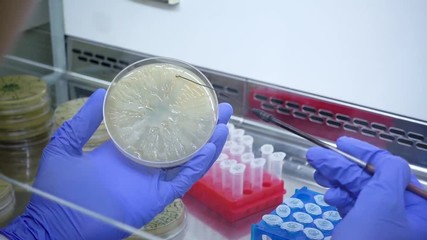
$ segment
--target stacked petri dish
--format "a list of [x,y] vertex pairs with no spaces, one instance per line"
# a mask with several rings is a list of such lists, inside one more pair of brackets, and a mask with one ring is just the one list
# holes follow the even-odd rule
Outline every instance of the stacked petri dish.
[[6,223],[13,215],[14,210],[15,206],[15,202],[16,202],[14,189],[13,189],[11,184],[6,182],[2,180],[0,180],[0,224]]
[[27,75],[12,75],[0,77],[0,171],[6,175],[20,181],[29,183],[33,181],[37,170],[42,152],[49,140],[52,126],[52,113],[47,88],[47,84],[39,78]]
[[[54,120],[55,128],[59,128],[64,122],[72,118],[79,110],[85,103],[89,98],[78,98],[66,102],[60,105],[55,109],[54,114]],[[91,151],[101,144],[110,139],[109,135],[103,122],[102,122],[98,128],[92,136],[85,145],[83,149],[86,152]]]
[[[181,199],[177,199],[166,207],[163,212],[159,214],[150,222],[144,226],[141,230],[152,234],[162,238],[170,240],[174,240],[183,239],[187,223],[186,218],[186,210],[184,204]],[[136,240],[141,238],[134,236],[130,236],[125,240]]]

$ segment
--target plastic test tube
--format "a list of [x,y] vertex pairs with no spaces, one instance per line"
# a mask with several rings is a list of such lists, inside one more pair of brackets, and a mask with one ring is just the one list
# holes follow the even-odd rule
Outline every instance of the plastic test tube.
[[237,161],[235,160],[224,160],[220,162],[221,175],[222,185],[222,189],[225,190],[230,187],[231,178],[230,169],[233,165],[237,164]]
[[253,152],[248,152],[243,154],[242,154],[241,158],[241,162],[244,164],[248,165],[248,168],[251,162],[255,157]]
[[233,159],[237,161],[237,162],[241,162],[241,157],[244,152],[245,149],[243,145],[237,145],[233,146],[230,150],[230,159]]
[[246,130],[242,129],[235,128],[234,130],[230,132],[230,140],[240,144],[244,135],[245,131]]
[[253,146],[254,138],[252,136],[248,135],[244,135],[242,138],[242,143],[245,148],[245,153],[248,153],[253,152]]
[[270,172],[269,166],[269,162],[268,164],[270,153],[271,155],[274,151],[274,149],[273,145],[269,144],[265,144],[260,147],[261,157],[265,159],[266,159],[267,163],[265,166],[265,170],[269,172]]
[[260,191],[262,190],[263,178],[263,169],[266,162],[267,161],[263,158],[257,158],[253,159],[250,165],[251,171],[250,177],[251,187],[254,192]]
[[273,176],[272,180],[275,181],[281,179],[282,175],[282,170],[284,158],[286,157],[286,153],[282,152],[275,152],[271,154],[270,153],[268,164],[269,164],[268,169],[269,169],[269,173]]
[[231,181],[231,190],[232,198],[235,199],[239,199],[243,197],[244,178],[244,174],[246,166],[246,165],[242,163],[238,163],[230,167]]
[[218,157],[216,161],[214,163],[212,167],[212,177],[214,186],[219,185],[220,185],[222,176],[221,175],[220,163],[223,161],[228,159],[228,155],[224,153],[221,153]]
[[230,149],[238,144],[234,142],[230,140],[231,141],[226,141],[223,148],[222,153],[224,153],[228,155],[230,155]]

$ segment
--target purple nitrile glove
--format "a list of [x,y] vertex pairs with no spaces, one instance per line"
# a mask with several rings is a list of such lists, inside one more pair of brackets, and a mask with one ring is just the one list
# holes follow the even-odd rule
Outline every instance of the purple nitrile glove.
[[[181,166],[169,169],[152,168],[146,167],[128,159],[120,152],[110,140],[89,153],[83,153],[82,148],[101,123],[103,117],[102,109],[105,90],[101,89],[96,91],[78,113],[70,120],[64,123],[56,132],[48,145],[44,150],[34,187],[126,224],[139,228],[146,224],[150,221],[175,199],[183,196],[197,180],[203,176],[218,156],[222,149],[228,134],[228,129],[226,125],[232,113],[232,107],[228,104],[220,104],[218,124],[210,140],[192,159]],[[74,210],[46,199],[37,195],[33,195],[24,213],[7,226],[0,230],[0,233],[11,239],[122,239],[130,234]]]
[[314,178],[320,185],[330,188],[325,195],[325,201],[331,205],[336,206],[343,218],[333,232],[333,239],[344,240],[374,239],[378,240],[427,239],[427,200],[405,190],[409,182],[418,186],[422,187],[410,170],[408,163],[403,159],[388,152],[362,141],[347,137],[340,137],[337,142],[337,148],[375,166],[375,172],[373,176],[365,172],[358,166],[333,151],[318,147],[311,148],[307,153],[307,159],[316,170]]

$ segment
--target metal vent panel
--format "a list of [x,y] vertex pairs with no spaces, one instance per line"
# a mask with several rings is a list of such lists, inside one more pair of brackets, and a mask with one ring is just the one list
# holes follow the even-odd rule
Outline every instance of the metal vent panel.
[[[416,165],[426,167],[427,165],[427,144],[425,140],[427,135],[427,123],[407,121],[397,116],[395,117],[388,114],[382,114],[377,111],[338,102],[288,89],[269,86],[263,84],[252,80],[248,85],[248,91],[247,100],[249,104],[246,112],[245,117],[254,120],[259,120],[248,110],[252,108],[260,108],[269,112],[281,120],[289,124],[318,137],[334,142],[339,137],[344,135],[357,138],[371,143],[379,147],[387,149],[393,153],[401,156]],[[277,104],[271,105],[272,100]]]

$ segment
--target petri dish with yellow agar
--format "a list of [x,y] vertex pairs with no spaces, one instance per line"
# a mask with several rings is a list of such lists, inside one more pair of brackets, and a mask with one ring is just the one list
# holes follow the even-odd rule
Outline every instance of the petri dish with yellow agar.
[[154,167],[172,167],[182,164],[190,159],[210,138],[216,125],[218,117],[218,102],[216,94],[210,82],[199,70],[187,63],[173,59],[157,57],[145,59],[132,64],[120,72],[114,79],[108,88],[104,103],[104,120],[108,132],[118,149],[131,159],[143,165]]
[[[181,199],[176,199],[170,204],[150,222],[140,229],[141,230],[165,239],[169,240],[176,239],[181,239],[185,231],[187,224],[187,215],[185,205]],[[141,238],[134,235],[129,236],[126,240],[136,240]]]
[[10,75],[1,77],[0,78],[0,113],[5,112],[17,110],[17,112],[24,112],[27,108],[37,104],[45,99],[47,92],[47,84],[41,79],[33,76],[27,75]]
[[[64,122],[72,118],[81,108],[85,104],[88,99],[86,96],[82,98],[78,98],[67,101],[57,107],[54,112],[54,118],[53,116],[55,126],[53,127],[56,129],[60,127]],[[88,141],[83,148],[83,152],[88,152],[94,149],[101,144],[110,139],[110,137],[106,129],[104,122],[103,121],[92,136]]]

